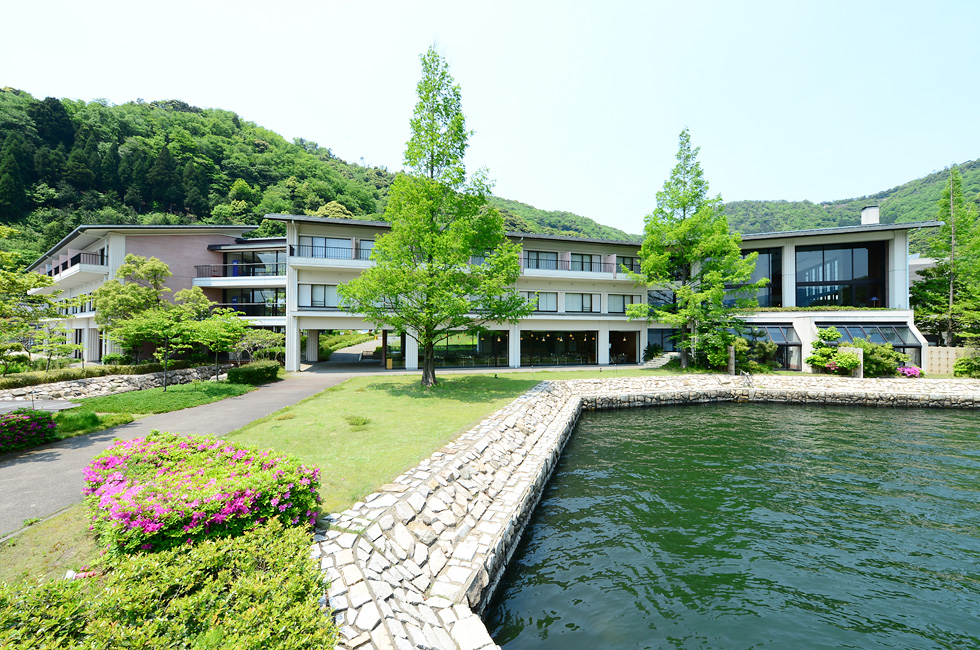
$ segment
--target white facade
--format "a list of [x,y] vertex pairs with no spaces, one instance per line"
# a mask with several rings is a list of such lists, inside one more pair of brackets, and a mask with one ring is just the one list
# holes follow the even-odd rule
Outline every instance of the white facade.
[[[65,299],[88,295],[114,275],[127,253],[155,256],[168,263],[174,275],[171,289],[200,286],[214,302],[237,309],[254,326],[283,328],[286,334],[286,370],[297,371],[304,360],[316,360],[316,334],[323,330],[374,329],[376,325],[339,308],[337,288],[374,264],[369,260],[375,238],[389,230],[387,223],[286,215],[267,215],[286,224],[286,238],[240,239],[251,227],[187,227],[81,226],[30,267],[51,275]],[[747,315],[746,322],[769,332],[777,343],[786,346],[799,369],[812,348],[818,326],[867,327],[869,334],[907,347],[924,348],[928,343],[915,328],[909,305],[908,228],[937,226],[932,222],[917,224],[866,224],[851,227],[743,236],[742,249],[771,255],[764,274],[773,280],[767,301],[777,308]],[[507,367],[572,364],[601,365],[639,362],[648,342],[667,343],[663,325],[626,319],[626,304],[647,301],[647,286],[637,286],[622,269],[623,264],[637,269],[640,243],[512,233],[508,236],[522,247],[522,273],[514,288],[537,301],[537,311],[516,324],[489,325],[496,332],[485,340],[492,353],[481,357],[483,363]],[[97,330],[90,305],[82,305],[68,320],[72,339],[85,345],[85,360],[97,361],[107,349]],[[406,369],[418,368],[418,346],[412,338],[388,331],[389,340],[404,338],[402,353]],[[458,365],[480,365],[472,357],[462,356]],[[878,309],[834,307],[855,302]],[[303,331],[310,333],[306,349],[300,349]]]

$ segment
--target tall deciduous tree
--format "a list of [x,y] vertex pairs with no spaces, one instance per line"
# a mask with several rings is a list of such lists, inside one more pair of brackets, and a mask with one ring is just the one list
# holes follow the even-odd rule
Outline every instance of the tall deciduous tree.
[[741,325],[736,309],[757,304],[751,295],[768,281],[752,284],[748,283],[754,270],[757,254],[753,253],[743,258],[740,249],[740,235],[729,232],[727,220],[720,210],[721,197],[708,197],[708,186],[697,158],[699,148],[691,149],[689,132],[685,129],[680,133],[676,165],[661,190],[656,194],[657,208],[645,219],[645,236],[641,251],[641,273],[633,275],[642,284],[671,288],[673,303],[654,307],[644,304],[631,305],[628,309],[630,319],[651,319],[677,327],[682,367],[688,367],[691,352],[697,352],[699,334],[710,332],[713,341],[722,345],[731,337],[728,330],[739,330]]
[[519,248],[506,239],[501,215],[487,203],[491,185],[482,170],[468,179],[463,161],[469,135],[461,108],[461,94],[443,58],[431,47],[421,58],[423,75],[417,86],[419,99],[410,122],[412,135],[405,152],[406,173],[399,176],[393,184],[384,217],[391,223],[391,232],[377,238],[372,257],[376,265],[339,290],[344,308],[364,315],[370,321],[405,333],[417,341],[423,354],[422,386],[429,387],[435,384],[435,345],[456,331],[483,332],[487,323],[514,322],[532,310],[513,287],[520,274]]
[[964,199],[960,171],[954,166],[949,171],[949,178],[938,202],[936,219],[945,222],[930,242],[930,252],[937,262],[936,267],[927,269],[920,274],[923,279],[911,286],[910,301],[915,313],[916,324],[922,331],[938,336],[946,346],[954,346],[964,338],[974,338],[980,335],[980,290],[976,289],[980,276],[980,228],[976,203]]

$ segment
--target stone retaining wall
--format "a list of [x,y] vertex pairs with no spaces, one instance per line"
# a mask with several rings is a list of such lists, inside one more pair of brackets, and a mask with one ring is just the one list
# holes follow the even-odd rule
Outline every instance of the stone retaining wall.
[[349,510],[331,517],[330,530],[317,530],[312,551],[331,584],[324,601],[341,627],[341,647],[355,649],[483,650],[496,647],[478,615],[487,606],[582,409],[608,409],[718,401],[844,404],[848,405],[980,408],[980,381],[911,379],[864,380],[824,376],[767,376],[748,378],[711,375],[543,382]]
[[[74,399],[114,394],[163,386],[163,372],[138,375],[112,375],[45,384],[5,390],[0,390],[0,400],[27,400]],[[204,379],[208,379],[214,376],[214,365],[194,368],[174,370],[168,372],[168,384],[182,384]],[[226,372],[230,365],[219,366],[219,373]]]

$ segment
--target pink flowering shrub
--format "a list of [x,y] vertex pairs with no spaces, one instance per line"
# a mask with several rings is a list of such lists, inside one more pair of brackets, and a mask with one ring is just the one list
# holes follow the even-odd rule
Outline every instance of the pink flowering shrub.
[[256,524],[276,517],[288,526],[314,524],[319,501],[318,468],[303,466],[295,459],[209,437],[180,435],[153,431],[148,437],[118,442],[94,459],[84,473],[86,502],[92,512],[93,526],[103,545],[111,552],[133,553],[142,550],[159,550],[205,538],[236,535]]
[[0,454],[16,451],[36,446],[55,439],[55,425],[51,412],[22,408],[0,415]]
[[921,368],[914,366],[904,366],[897,369],[898,374],[908,378],[917,378],[921,377]]

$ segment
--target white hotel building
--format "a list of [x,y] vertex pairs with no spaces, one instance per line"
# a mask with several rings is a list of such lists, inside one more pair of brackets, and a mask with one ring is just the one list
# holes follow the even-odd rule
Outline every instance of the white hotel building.
[[[250,226],[212,227],[80,226],[30,267],[49,274],[67,298],[91,290],[112,277],[127,251],[167,261],[174,273],[173,289],[196,284],[215,302],[237,309],[255,326],[282,328],[286,334],[286,368],[295,372],[306,359],[315,360],[317,334],[324,329],[373,329],[376,325],[340,308],[336,288],[373,264],[369,257],[376,237],[388,231],[388,223],[289,215],[266,215],[286,225],[286,238],[243,239]],[[876,208],[866,208],[859,226],[742,236],[744,252],[759,251],[756,277],[770,277],[770,285],[758,295],[761,310],[746,317],[761,336],[777,342],[782,367],[803,370],[818,327],[837,326],[845,336],[891,343],[922,365],[926,340],[915,328],[909,304],[908,230],[940,225],[936,222],[879,224]],[[648,342],[672,349],[671,331],[661,324],[627,320],[624,307],[635,302],[655,303],[665,298],[664,291],[636,285],[622,267],[639,269],[639,243],[517,233],[508,236],[522,247],[522,273],[515,288],[538,301],[535,313],[514,324],[500,324],[479,337],[463,337],[437,350],[440,365],[500,367],[637,364]],[[413,338],[387,331],[382,338],[388,367],[419,368],[419,350]],[[68,321],[77,341],[86,344],[85,358],[96,362],[106,349],[87,311]],[[307,332],[307,349],[301,349],[302,332]]]

